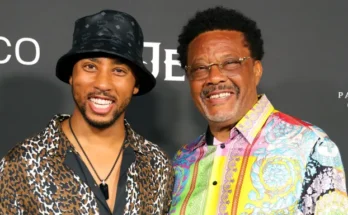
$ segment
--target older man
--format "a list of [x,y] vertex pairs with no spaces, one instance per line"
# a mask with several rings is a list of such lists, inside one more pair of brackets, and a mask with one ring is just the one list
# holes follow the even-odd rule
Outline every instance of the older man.
[[0,162],[0,214],[167,214],[170,206],[174,174],[171,164],[164,152],[156,145],[148,141],[134,131],[125,119],[125,111],[133,95],[142,95],[150,91],[155,85],[155,79],[145,67],[142,60],[143,42],[142,30],[136,20],[128,14],[110,9],[82,18],[76,21],[72,49],[58,60],[55,74],[62,81],[71,85],[75,108],[72,115],[56,115],[42,132],[35,136],[27,139],[12,149]]
[[320,128],[276,110],[265,95],[258,95],[257,90],[263,71],[261,60],[264,53],[261,32],[254,21],[235,10],[221,7],[216,7],[197,13],[183,29],[179,37],[178,53],[181,66],[185,68],[191,91],[193,101],[208,123],[207,131],[191,143],[179,150],[174,159],[175,177],[175,184],[170,214],[190,214],[194,215],[231,214],[235,215],[262,214],[346,214],[348,210],[348,202],[346,193],[345,176],[338,148]]

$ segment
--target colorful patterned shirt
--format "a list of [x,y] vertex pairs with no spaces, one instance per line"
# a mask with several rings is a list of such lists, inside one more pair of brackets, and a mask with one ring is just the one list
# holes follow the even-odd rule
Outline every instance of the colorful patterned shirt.
[[185,146],[178,151],[174,159],[175,183],[170,214],[204,215],[225,214],[241,215],[258,214],[330,214],[348,214],[348,201],[346,192],[345,175],[339,151],[337,147],[320,128],[275,110],[264,94],[250,111],[231,129],[228,141],[220,142],[208,132],[202,135],[194,142]]

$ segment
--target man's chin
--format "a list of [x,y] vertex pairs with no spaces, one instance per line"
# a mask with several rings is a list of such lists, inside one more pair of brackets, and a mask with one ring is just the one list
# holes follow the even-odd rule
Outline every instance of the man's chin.
[[211,113],[207,113],[206,111],[205,116],[205,118],[212,122],[219,123],[221,123],[229,121],[234,118],[234,114],[231,113],[233,112],[227,112],[223,111],[225,112]]
[[93,127],[100,129],[104,129],[108,128],[114,124],[114,121],[103,121],[91,120],[87,120],[88,124]]
[[114,118],[106,116],[97,116],[89,117],[91,116],[86,116],[84,117],[88,124],[93,127],[100,129],[104,129],[109,127],[113,125],[118,118],[119,117],[114,117]]
[[111,110],[107,113],[103,114],[99,114],[88,108],[89,107],[83,108],[79,108],[80,112],[85,120],[90,126],[100,129],[104,129],[109,127],[115,124],[115,123],[124,113],[124,108],[121,107],[120,109]]
[[224,116],[212,116],[214,117],[210,116],[206,116],[207,119],[211,122],[217,123],[221,123],[226,122],[230,120],[231,119]]

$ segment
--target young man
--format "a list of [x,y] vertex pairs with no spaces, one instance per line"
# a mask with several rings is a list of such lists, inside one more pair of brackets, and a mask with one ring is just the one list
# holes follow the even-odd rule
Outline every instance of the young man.
[[170,204],[174,173],[170,162],[164,152],[156,145],[148,141],[134,131],[125,119],[125,111],[133,95],[142,95],[150,91],[155,86],[156,80],[143,64],[142,56],[143,46],[143,35],[140,26],[132,16],[119,11],[105,10],[98,13],[76,20],[72,49],[58,60],[56,74],[59,79],[71,85],[75,108],[72,115],[56,115],[42,132],[14,147],[0,162],[0,214],[167,214]]
[[183,147],[174,158],[175,184],[170,214],[190,214],[194,215],[231,214],[235,215],[262,214],[347,214],[348,206],[344,172],[338,148],[321,129],[309,123],[277,111],[265,95],[258,95],[257,88],[263,72],[261,60],[264,54],[261,33],[255,22],[237,11],[220,7],[216,7],[197,13],[184,28],[179,37],[178,53],[181,65],[186,71],[193,100],[198,109],[207,120],[209,126],[204,134],[190,144]]

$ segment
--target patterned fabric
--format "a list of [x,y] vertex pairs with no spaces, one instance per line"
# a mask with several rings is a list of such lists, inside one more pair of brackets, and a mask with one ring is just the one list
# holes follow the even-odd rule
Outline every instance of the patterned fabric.
[[[61,122],[69,117],[68,115],[56,115],[51,121],[44,131],[33,137],[28,139],[14,147],[0,162],[0,214],[99,214],[95,196],[90,187],[85,183],[73,171],[63,164],[67,151],[74,148],[61,130]],[[128,168],[127,179],[126,197],[127,203],[123,214],[165,214],[169,211],[174,174],[171,164],[166,155],[160,150],[158,146],[148,141],[141,136],[135,133],[127,122],[124,122],[128,133],[129,146],[134,149],[136,156],[135,162]]]
[[211,145],[207,141],[208,133],[204,134],[191,144],[186,145],[178,151],[174,159],[175,183],[170,214],[177,214],[198,215],[202,214],[211,215],[215,214],[224,215],[230,214],[247,215],[254,215],[265,214],[270,215],[291,214],[348,214],[348,201],[346,192],[345,177],[339,151],[337,147],[322,130],[315,126],[275,110],[264,94],[258,102],[230,132],[230,139],[223,143],[214,138]]

